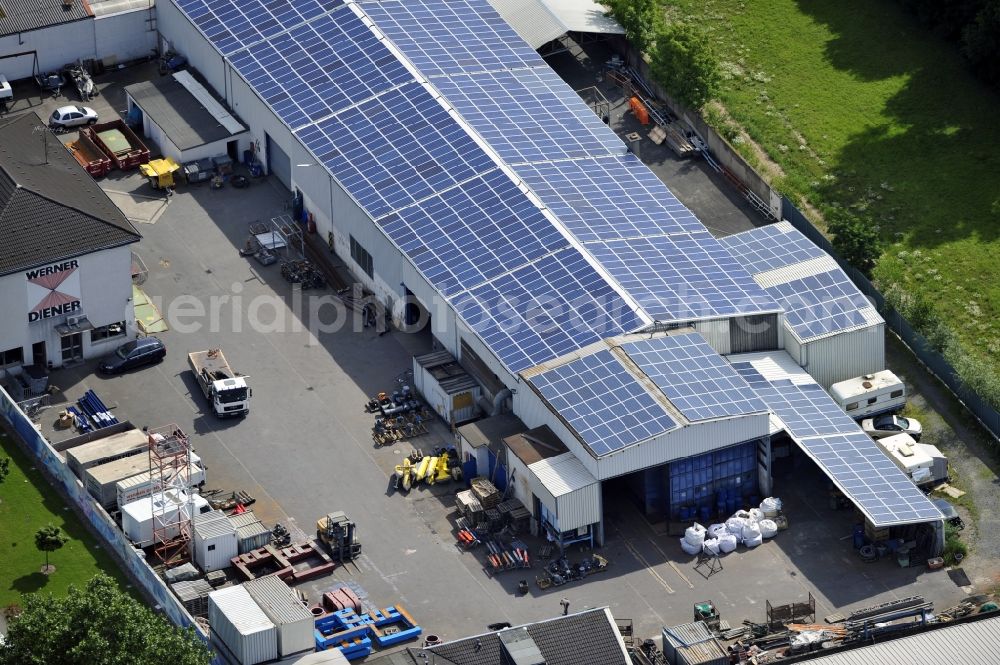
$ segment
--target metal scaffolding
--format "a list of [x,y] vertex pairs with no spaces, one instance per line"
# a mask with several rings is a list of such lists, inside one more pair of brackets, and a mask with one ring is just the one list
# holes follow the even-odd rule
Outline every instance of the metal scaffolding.
[[[191,445],[188,437],[175,423],[147,431],[150,479],[153,490],[149,498],[152,503],[152,527],[153,547],[159,562],[168,567],[190,560],[191,525],[193,517],[190,470],[191,466]],[[161,493],[160,500],[156,496]]]

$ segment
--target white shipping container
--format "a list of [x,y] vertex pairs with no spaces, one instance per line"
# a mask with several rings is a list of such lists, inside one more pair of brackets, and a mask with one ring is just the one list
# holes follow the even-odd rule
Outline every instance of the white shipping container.
[[226,568],[231,565],[231,559],[238,555],[237,535],[236,530],[224,512],[216,510],[195,516],[193,520],[193,546],[195,562],[203,572],[210,572]]
[[[117,495],[116,502],[119,510],[125,505],[141,498],[147,497],[155,491],[160,491],[159,483],[151,480],[150,475],[148,471],[118,481],[115,486]],[[190,480],[190,487],[201,487],[206,481],[206,470],[201,464],[201,460],[196,454],[191,453],[191,464],[189,468]]]
[[[156,505],[156,514],[155,518],[159,525],[170,526],[180,521],[179,512],[188,502],[187,493],[169,490],[125,505],[122,509],[122,530],[129,539],[139,547],[145,547],[153,544],[154,504]],[[192,497],[195,515],[211,510],[206,499],[195,493]],[[179,526],[173,526],[167,530],[166,535],[171,538],[179,534]]]
[[314,633],[315,619],[288,585],[278,577],[270,575],[246,582],[243,586],[258,605],[275,625],[277,629],[279,655],[285,656],[315,649],[315,638]]
[[276,659],[278,655],[276,627],[253,599],[243,586],[232,586],[212,592],[208,597],[209,621],[213,639],[217,638],[242,665],[254,665]]

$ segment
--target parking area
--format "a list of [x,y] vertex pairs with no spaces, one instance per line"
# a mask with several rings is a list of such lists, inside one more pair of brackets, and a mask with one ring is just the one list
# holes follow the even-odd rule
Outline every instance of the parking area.
[[[316,518],[332,510],[345,510],[358,524],[365,551],[355,566],[341,567],[329,578],[306,584],[311,596],[343,582],[357,586],[378,606],[402,602],[427,629],[448,638],[471,634],[496,621],[527,622],[557,614],[563,596],[576,608],[610,605],[617,617],[634,619],[638,635],[655,636],[661,626],[689,621],[692,603],[710,597],[736,626],[743,618],[762,620],[765,599],[779,604],[816,596],[818,615],[920,593],[943,608],[964,595],[946,575],[919,567],[903,569],[888,561],[865,565],[856,558],[850,542],[851,515],[828,512],[818,478],[809,477],[783,491],[791,528],[756,550],[738,552],[723,558],[724,571],[705,579],[679,547],[677,538],[649,526],[629,503],[608,499],[608,543],[600,552],[611,561],[608,570],[585,581],[542,592],[533,583],[526,597],[516,593],[519,579],[532,581],[538,569],[487,577],[481,552],[459,550],[454,536],[453,485],[418,489],[405,496],[390,491],[391,470],[415,446],[426,450],[453,442],[446,425],[437,421],[430,434],[389,447],[375,448],[371,439],[372,416],[362,410],[367,397],[398,385],[395,379],[411,367],[411,355],[430,349],[430,334],[378,333],[358,326],[350,315],[340,330],[316,336],[309,332],[310,291],[299,308],[277,265],[264,267],[239,255],[249,222],[282,213],[289,194],[267,178],[244,190],[212,190],[206,185],[178,189],[155,224],[141,226],[145,237],[137,249],[150,270],[144,288],[170,321],[172,329],[160,335],[169,350],[164,363],[113,378],[95,377],[92,364],[55,372],[52,379],[69,402],[91,387],[114,409],[115,416],[141,427],[175,424],[188,433],[208,469],[208,487],[245,491],[258,499],[254,509],[267,523],[282,522],[302,537],[311,533]],[[233,367],[249,376],[254,392],[251,413],[243,420],[219,420],[211,413],[186,364],[188,351],[221,346]],[[145,192],[143,180],[134,174],[104,183],[122,191]],[[330,324],[337,308],[325,304],[319,315]]]
[[[378,606],[402,603],[427,630],[448,639],[481,632],[487,624],[502,621],[524,623],[560,613],[560,598],[569,599],[572,609],[609,605],[617,618],[632,618],[638,636],[656,636],[662,626],[690,621],[693,603],[711,598],[734,626],[744,619],[763,621],[765,600],[780,604],[816,597],[817,617],[920,593],[941,609],[955,603],[967,593],[943,571],[899,567],[889,559],[865,565],[855,554],[850,538],[854,522],[851,511],[829,511],[825,480],[813,466],[802,462],[779,480],[776,493],[784,499],[790,528],[751,552],[742,549],[722,559],[723,570],[706,579],[663,526],[650,526],[629,503],[606,493],[608,570],[585,581],[545,591],[532,584],[526,596],[516,592],[519,579],[533,580],[539,569],[486,576],[482,551],[462,552],[454,537],[454,484],[418,489],[404,496],[390,490],[391,471],[412,449],[454,444],[446,424],[436,421],[428,436],[378,449],[371,441],[372,416],[363,412],[363,404],[378,391],[394,389],[415,355],[431,349],[431,334],[375,333],[330,299],[322,302],[310,298],[331,293],[309,291],[301,299],[281,277],[278,264],[266,267],[240,256],[249,224],[287,212],[291,194],[272,178],[256,179],[247,190],[182,185],[172,198],[157,194],[135,174],[114,174],[100,183],[145,235],[136,250],[150,271],[143,288],[171,324],[161,335],[169,353],[162,364],[109,379],[93,375],[94,363],[55,372],[51,379],[69,403],[93,388],[120,418],[141,427],[175,424],[188,433],[208,469],[208,487],[248,492],[258,500],[253,509],[266,523],[282,522],[300,537],[309,537],[319,516],[342,509],[357,523],[364,550],[357,564],[340,568],[330,577],[304,585],[310,596],[346,582]],[[681,199],[719,236],[749,228],[763,220],[699,161],[678,159],[646,140],[643,156]],[[188,351],[221,347],[234,368],[248,375],[254,391],[251,412],[244,420],[216,420],[187,367]],[[156,74],[152,67],[128,69],[98,82],[103,95],[91,103],[106,118],[120,111],[122,85]],[[578,53],[564,53],[549,60],[577,89],[590,84],[598,57],[580,69]],[[634,122],[617,99],[611,125],[620,130]],[[42,115],[65,100],[45,99],[32,106]],[[314,335],[317,322],[331,327],[337,317],[344,323],[338,330]]]

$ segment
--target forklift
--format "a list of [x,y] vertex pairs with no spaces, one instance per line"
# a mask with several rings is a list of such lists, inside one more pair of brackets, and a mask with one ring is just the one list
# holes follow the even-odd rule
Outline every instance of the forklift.
[[352,561],[361,554],[361,544],[357,537],[355,523],[349,519],[343,511],[337,511],[328,514],[318,520],[316,534],[317,540],[323,544],[330,554],[332,559],[341,563]]

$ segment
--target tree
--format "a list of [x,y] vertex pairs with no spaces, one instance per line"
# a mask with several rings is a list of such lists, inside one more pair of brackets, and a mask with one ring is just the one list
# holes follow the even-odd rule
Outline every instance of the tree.
[[657,34],[650,64],[653,77],[676,100],[694,110],[698,110],[715,95],[721,80],[715,58],[709,48],[707,40],[693,28],[685,23],[676,22],[665,25]]
[[45,567],[46,573],[49,569],[49,552],[53,552],[61,548],[69,539],[61,531],[57,526],[50,523],[46,527],[40,528],[35,535],[35,543],[37,548],[45,553]]
[[3,483],[9,474],[10,466],[10,458],[5,457],[0,459],[0,483]]
[[850,263],[867,276],[871,277],[874,268],[881,254],[880,239],[876,225],[870,220],[859,218],[847,211],[841,210],[827,216],[828,230],[833,236],[832,245],[841,257]]
[[649,53],[653,45],[658,28],[662,21],[662,9],[659,0],[610,0],[606,3],[609,7],[612,15],[624,29],[627,38],[640,53]]
[[0,665],[105,665],[163,663],[174,665],[209,665],[212,653],[191,628],[177,628],[122,591],[111,577],[100,574],[90,580],[83,589],[71,584],[66,596],[57,598],[50,594],[28,594],[23,596],[21,613],[10,621],[6,641],[0,648]]

